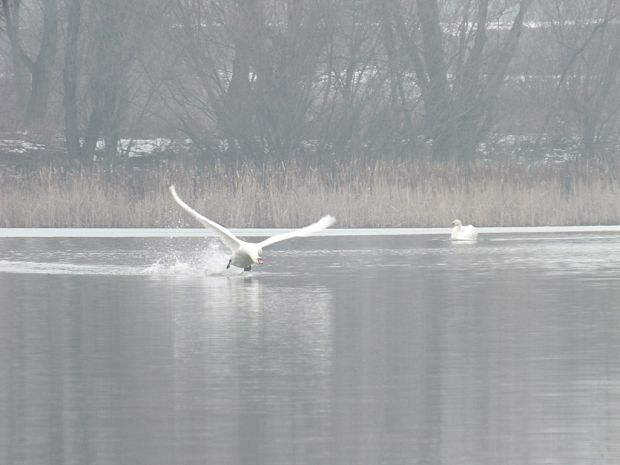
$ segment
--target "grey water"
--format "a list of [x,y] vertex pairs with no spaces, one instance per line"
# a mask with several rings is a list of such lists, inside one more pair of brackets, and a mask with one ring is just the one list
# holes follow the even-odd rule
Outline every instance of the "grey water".
[[9,465],[66,464],[282,464],[447,464],[620,464],[620,233],[604,232],[486,233],[475,243],[450,243],[444,234],[412,235],[329,235],[283,242],[265,250],[265,264],[248,273],[225,269],[228,254],[214,237],[0,237],[0,463]]

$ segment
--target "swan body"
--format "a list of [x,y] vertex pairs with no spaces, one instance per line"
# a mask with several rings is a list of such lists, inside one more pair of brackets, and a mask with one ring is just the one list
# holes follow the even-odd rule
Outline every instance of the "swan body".
[[461,220],[455,219],[452,223],[451,239],[457,241],[476,241],[478,233],[477,229],[472,225],[463,226]]
[[222,241],[230,248],[232,255],[227,266],[228,269],[231,265],[242,268],[246,271],[250,270],[253,264],[263,264],[262,252],[262,248],[284,240],[298,237],[304,237],[332,226],[335,222],[335,218],[329,215],[324,216],[317,222],[303,228],[280,234],[270,237],[259,243],[246,242],[238,238],[234,235],[226,228],[200,214],[187,205],[177,194],[174,186],[170,186],[169,189],[175,201],[185,210],[206,227],[217,233]]

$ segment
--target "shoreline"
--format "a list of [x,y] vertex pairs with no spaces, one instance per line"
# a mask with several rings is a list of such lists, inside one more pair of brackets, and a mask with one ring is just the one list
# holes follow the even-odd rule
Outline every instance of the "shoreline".
[[[209,237],[218,238],[217,234],[205,228],[34,228],[0,228],[0,238],[144,238]],[[307,237],[339,237],[400,236],[449,236],[451,228],[331,228]],[[527,234],[541,234],[620,233],[620,225],[609,225],[601,226],[593,225],[591,226],[549,226],[527,227],[477,227],[480,235]],[[266,237],[289,231],[289,228],[233,228],[230,232],[241,237]]]

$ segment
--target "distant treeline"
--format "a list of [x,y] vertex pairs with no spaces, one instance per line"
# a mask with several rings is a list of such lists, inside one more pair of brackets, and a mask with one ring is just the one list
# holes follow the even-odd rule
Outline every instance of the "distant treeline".
[[163,137],[179,140],[191,139],[197,153],[206,157],[247,162],[283,161],[313,157],[342,161],[356,158],[470,160],[497,139],[509,135],[530,140],[534,151],[542,142],[572,140],[585,158],[617,158],[620,115],[620,2],[611,0],[3,0],[0,21],[0,132],[27,131],[30,138],[45,141],[61,139],[70,158],[90,164],[97,149],[109,161],[117,158],[120,139]]
[[424,161],[377,161],[373,163],[335,162],[327,169],[316,169],[296,161],[266,163],[259,167],[254,163],[246,163],[233,167],[220,163],[206,167],[175,166],[140,169],[118,166],[111,169],[94,166],[77,170],[48,167],[21,170],[0,168],[0,227],[201,227],[175,204],[168,191],[168,185],[175,184],[180,196],[197,210],[220,223],[232,227],[294,227],[308,224],[328,212],[337,218],[337,227],[447,227],[455,217],[480,226],[598,225],[620,223],[620,164],[607,162],[573,162],[529,165],[504,162],[443,163]]

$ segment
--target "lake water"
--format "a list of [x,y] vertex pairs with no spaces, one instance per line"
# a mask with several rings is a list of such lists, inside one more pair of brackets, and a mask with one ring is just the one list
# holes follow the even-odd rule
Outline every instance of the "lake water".
[[215,238],[145,234],[141,237],[78,237],[5,237],[0,238],[0,463],[9,465],[68,464],[134,465],[213,464],[369,464],[495,465],[512,464],[620,464],[620,235],[619,231],[484,232],[477,243],[452,244],[444,233],[383,235],[376,232],[338,233],[280,243],[265,251],[266,264],[248,273],[224,269],[228,254]]

